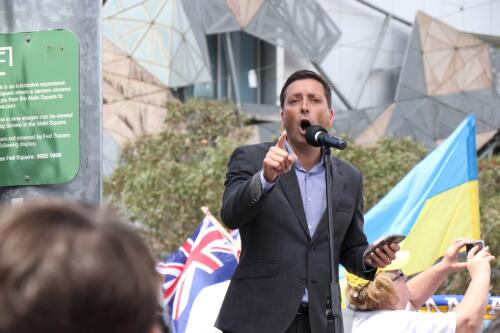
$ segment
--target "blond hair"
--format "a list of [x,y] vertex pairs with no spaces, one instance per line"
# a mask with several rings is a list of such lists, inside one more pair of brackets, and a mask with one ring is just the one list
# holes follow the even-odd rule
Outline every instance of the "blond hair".
[[363,287],[356,290],[348,284],[345,293],[349,304],[358,310],[364,311],[381,310],[395,310],[399,299],[396,291],[393,286],[392,278],[390,274],[386,272],[381,272],[375,277],[374,281],[371,281]]

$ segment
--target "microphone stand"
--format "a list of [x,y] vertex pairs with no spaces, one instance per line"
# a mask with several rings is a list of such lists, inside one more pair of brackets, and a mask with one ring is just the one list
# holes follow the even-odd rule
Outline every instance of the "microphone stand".
[[330,148],[324,145],[321,147],[324,163],[326,187],[326,202],[327,208],[328,230],[330,252],[330,278],[329,293],[326,306],[327,326],[327,333],[344,333],[342,319],[340,289],[338,278],[338,265],[332,261],[334,261],[334,237],[333,208],[331,203],[332,197],[332,184],[333,186],[331,168],[331,152]]

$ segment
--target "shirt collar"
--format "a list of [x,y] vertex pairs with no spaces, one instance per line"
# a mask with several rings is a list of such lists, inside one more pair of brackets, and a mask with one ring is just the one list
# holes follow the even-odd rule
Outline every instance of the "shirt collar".
[[[305,170],[301,164],[299,159],[297,157],[297,159],[294,164],[296,171],[298,171],[306,173],[314,174],[322,172],[324,170],[323,159],[323,152],[321,152],[321,154],[320,161],[315,165],[308,171]],[[286,139],[285,143],[285,147],[288,153],[290,154],[294,154],[294,151],[292,147],[288,142]]]

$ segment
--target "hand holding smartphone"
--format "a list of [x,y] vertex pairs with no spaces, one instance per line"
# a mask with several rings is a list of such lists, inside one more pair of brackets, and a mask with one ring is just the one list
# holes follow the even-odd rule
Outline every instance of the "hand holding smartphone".
[[400,235],[394,234],[386,237],[376,245],[371,247],[368,251],[366,251],[364,258],[368,258],[376,249],[383,249],[383,245],[394,243],[398,244],[399,243],[405,239],[405,235]]
[[[467,256],[470,250],[476,246],[479,246],[478,252],[482,250],[485,246],[485,244],[483,240],[471,240],[466,243],[465,246],[463,244],[460,248],[460,252],[458,252],[457,257],[458,262],[463,263],[467,262]],[[463,251],[464,246],[465,247],[465,251]]]
[[473,241],[466,243],[466,253],[470,253],[469,252],[474,246],[478,245],[479,247],[478,251],[479,251],[483,249],[485,245],[483,240],[477,240]]

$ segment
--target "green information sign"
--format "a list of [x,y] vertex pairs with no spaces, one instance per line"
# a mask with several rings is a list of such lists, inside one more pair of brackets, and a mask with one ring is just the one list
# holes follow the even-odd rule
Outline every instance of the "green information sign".
[[68,182],[76,176],[80,163],[79,136],[79,43],[71,32],[62,29],[52,31],[0,34],[0,186],[7,186],[53,184]]

